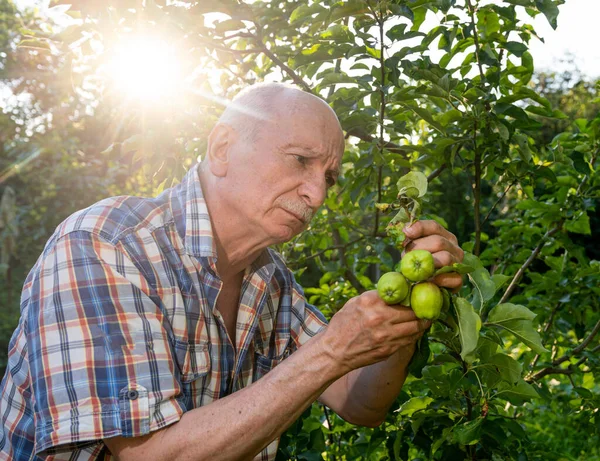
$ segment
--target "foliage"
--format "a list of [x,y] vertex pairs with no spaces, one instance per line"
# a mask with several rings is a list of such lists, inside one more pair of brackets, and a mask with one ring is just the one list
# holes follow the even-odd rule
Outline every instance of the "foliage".
[[[426,173],[430,187],[422,211],[455,232],[467,253],[464,263],[472,268],[447,317],[433,325],[420,352],[422,356],[384,424],[374,430],[352,426],[319,405],[309,408],[282,438],[279,459],[545,459],[599,459],[599,397],[600,263],[593,242],[597,236],[599,179],[596,173],[600,139],[599,88],[582,82],[569,86],[557,76],[536,75],[528,44],[538,36],[527,20],[541,13],[556,28],[559,0],[384,0],[245,2],[228,0],[190,2],[72,1],[71,9],[59,4],[59,13],[77,18],[65,29],[34,12],[18,13],[8,0],[0,0],[0,17],[9,33],[0,37],[8,52],[0,58],[3,83],[15,94],[30,96],[0,117],[0,129],[3,134],[0,193],[16,192],[16,211],[0,227],[4,240],[8,228],[18,243],[8,258],[2,245],[2,261],[9,261],[0,300],[12,319],[18,310],[15,294],[53,227],[70,213],[108,194],[151,194],[169,186],[202,151],[208,130],[222,108],[216,101],[233,96],[243,85],[266,79],[286,80],[326,99],[337,113],[348,138],[341,177],[307,232],[280,248],[304,285],[307,298],[331,317],[353,296],[372,287],[381,274],[394,269],[402,251],[384,233],[392,216],[374,204],[393,202],[398,194],[397,180],[410,170]],[[133,30],[143,30],[179,45],[185,61],[193,64],[183,100],[163,100],[159,110],[119,96],[102,75],[103,64],[120,42],[133,39]]]

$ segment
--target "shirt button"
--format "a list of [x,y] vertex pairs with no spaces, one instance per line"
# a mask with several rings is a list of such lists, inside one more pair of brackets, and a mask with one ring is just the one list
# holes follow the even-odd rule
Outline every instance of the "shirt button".
[[129,400],[135,400],[138,398],[139,394],[137,390],[130,390],[129,392],[128,390],[127,396]]

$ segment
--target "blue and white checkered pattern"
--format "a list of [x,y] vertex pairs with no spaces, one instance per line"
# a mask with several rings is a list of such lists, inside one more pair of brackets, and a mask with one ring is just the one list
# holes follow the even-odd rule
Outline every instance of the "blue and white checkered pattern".
[[[101,440],[114,436],[137,437],[179,421],[184,412],[208,404],[252,383],[325,327],[325,319],[317,309],[305,302],[302,291],[278,254],[269,248],[245,273],[240,298],[235,347],[231,344],[215,304],[222,285],[216,270],[216,249],[208,213],[195,165],[181,183],[155,198],[117,197],[106,199],[69,217],[55,231],[26,280],[21,297],[21,318],[9,344],[9,362],[0,389],[0,460],[88,460],[113,459]],[[272,443],[255,459],[274,460],[278,441]]]

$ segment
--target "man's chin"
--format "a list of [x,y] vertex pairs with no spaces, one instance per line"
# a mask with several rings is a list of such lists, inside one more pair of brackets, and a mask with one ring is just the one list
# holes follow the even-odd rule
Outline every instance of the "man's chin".
[[280,225],[274,231],[271,235],[276,240],[276,244],[288,242],[296,236],[303,232],[307,226],[302,226]]

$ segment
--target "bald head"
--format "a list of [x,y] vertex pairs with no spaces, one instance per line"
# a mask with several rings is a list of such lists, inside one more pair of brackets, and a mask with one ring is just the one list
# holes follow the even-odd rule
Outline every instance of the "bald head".
[[327,103],[318,97],[289,85],[278,83],[261,83],[249,87],[240,92],[227,107],[218,122],[231,126],[246,141],[252,143],[260,134],[263,129],[273,128],[277,121],[287,117],[300,118],[307,115],[318,118],[325,124],[329,124],[339,131],[341,142],[341,148],[343,152],[343,133],[336,115]]

